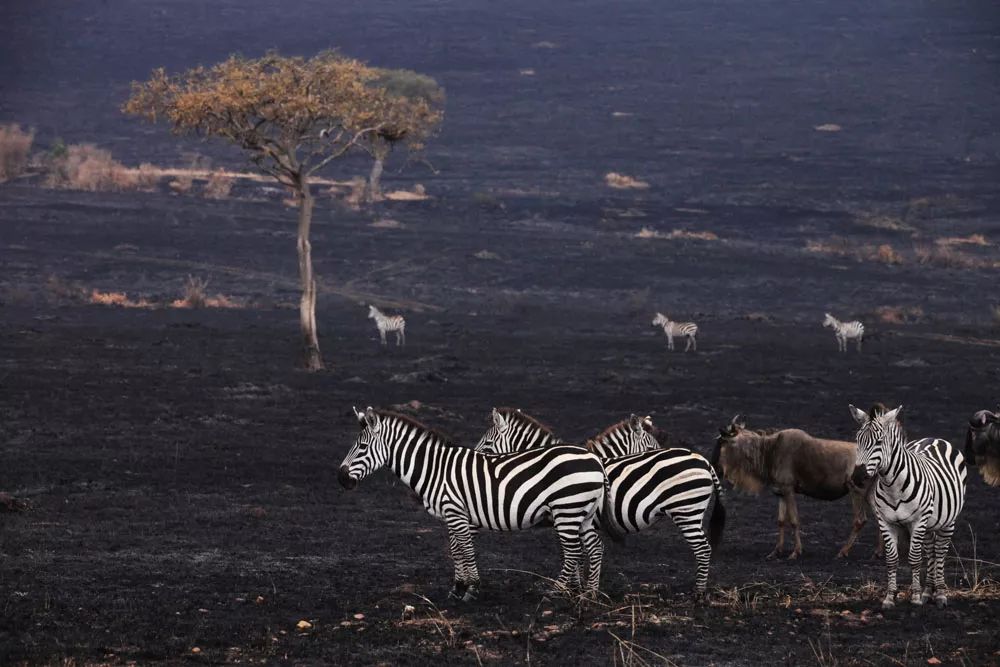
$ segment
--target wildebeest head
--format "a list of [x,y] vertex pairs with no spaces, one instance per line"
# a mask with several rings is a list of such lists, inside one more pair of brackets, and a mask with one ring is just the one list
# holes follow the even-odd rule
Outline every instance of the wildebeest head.
[[719,428],[719,434],[716,439],[716,444],[712,454],[710,462],[717,471],[724,474],[724,471],[719,470],[720,461],[723,449],[731,444],[746,428],[746,418],[743,414],[738,414],[731,419],[729,424]]
[[1000,486],[1000,408],[995,412],[984,410],[978,411],[970,418],[966,436],[965,457],[969,464],[978,466],[984,480],[992,486]]

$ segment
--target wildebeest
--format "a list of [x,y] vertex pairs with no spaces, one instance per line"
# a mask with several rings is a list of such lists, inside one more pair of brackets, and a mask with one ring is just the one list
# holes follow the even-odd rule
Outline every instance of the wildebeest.
[[1000,486],[1000,406],[996,412],[985,410],[978,411],[970,418],[967,433],[965,449],[965,456],[967,463],[977,465],[985,482],[992,486]]
[[[713,467],[737,488],[752,493],[759,493],[768,487],[779,499],[777,544],[767,558],[782,555],[786,525],[794,531],[794,548],[788,559],[796,559],[802,552],[799,517],[795,495],[800,494],[823,500],[836,500],[850,493],[854,519],[850,536],[838,553],[837,558],[847,556],[867,520],[867,495],[871,487],[859,488],[851,482],[856,456],[856,443],[817,438],[799,429],[787,429],[768,434],[747,429],[744,416],[735,416],[727,426],[721,428],[711,460]],[[882,539],[878,539],[876,554],[881,555],[883,551]]]

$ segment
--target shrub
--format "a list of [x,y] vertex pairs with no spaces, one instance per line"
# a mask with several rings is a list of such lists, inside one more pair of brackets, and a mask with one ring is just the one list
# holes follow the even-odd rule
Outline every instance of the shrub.
[[178,307],[195,308],[203,308],[206,304],[206,298],[205,291],[209,282],[201,278],[189,275],[184,286],[184,295],[182,299],[172,304]]
[[34,137],[33,129],[25,132],[16,124],[0,125],[0,182],[13,178],[23,173],[27,165],[30,151]]
[[188,173],[184,173],[175,177],[169,184],[169,188],[174,192],[178,194],[185,194],[189,192],[193,185],[193,177]]
[[204,188],[204,196],[208,198],[217,199],[224,199],[229,197],[233,186],[233,178],[220,169],[212,172]]
[[875,255],[876,259],[880,262],[891,265],[902,264],[903,262],[902,256],[889,244],[883,244],[878,246]]
[[140,179],[138,172],[128,169],[113,159],[110,152],[90,144],[80,144],[67,147],[65,157],[53,159],[47,182],[50,187],[95,191],[118,191],[140,188]]

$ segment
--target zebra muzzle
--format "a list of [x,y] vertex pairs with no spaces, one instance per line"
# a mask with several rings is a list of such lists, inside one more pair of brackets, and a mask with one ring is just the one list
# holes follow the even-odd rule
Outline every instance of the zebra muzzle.
[[353,489],[357,486],[358,482],[355,478],[351,477],[348,469],[345,465],[339,468],[338,477],[338,481],[344,488],[349,490]]

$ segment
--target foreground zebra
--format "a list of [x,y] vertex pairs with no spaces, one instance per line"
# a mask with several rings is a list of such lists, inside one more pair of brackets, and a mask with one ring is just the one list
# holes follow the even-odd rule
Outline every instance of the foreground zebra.
[[697,343],[696,338],[698,327],[695,323],[689,322],[673,322],[664,314],[657,312],[655,317],[652,322],[652,326],[658,326],[662,328],[668,340],[668,350],[674,350],[674,337],[686,337],[686,343],[685,352],[692,348],[697,352]]
[[823,327],[832,327],[838,344],[838,351],[842,352],[846,352],[847,348],[847,341],[850,339],[856,339],[857,351],[861,352],[864,333],[864,325],[858,321],[843,322],[833,317],[830,313],[825,313],[825,317],[823,323]]
[[[938,606],[946,605],[944,563],[955,527],[955,523],[964,503],[967,471],[963,455],[947,441],[936,438],[926,438],[905,443],[901,420],[902,406],[888,412],[878,404],[867,413],[851,405],[850,409],[860,428],[857,433],[858,450],[855,484],[870,476],[876,478],[872,502],[885,540],[888,590],[882,604],[885,609],[894,607],[897,588],[898,543],[904,531],[909,533],[909,563],[912,570],[911,603],[919,605],[933,597]],[[924,549],[927,549],[927,587],[921,590],[920,574]]]
[[[629,419],[613,424],[587,443],[587,448],[601,458],[610,484],[610,497],[601,511],[601,524],[613,532],[634,534],[651,526],[663,515],[669,515],[694,553],[697,564],[695,594],[701,596],[705,594],[711,554],[720,542],[725,520],[725,511],[720,501],[722,488],[718,478],[708,461],[698,454],[682,448],[661,449],[649,431],[653,428],[649,418],[641,419],[633,414]],[[520,452],[558,442],[548,428],[519,411],[506,408],[493,411],[493,424],[477,445],[477,451],[501,453]],[[703,527],[709,504],[714,495],[715,500],[707,538]]]
[[394,315],[390,316],[383,313],[374,305],[370,305],[368,319],[374,319],[379,333],[382,345],[387,345],[386,336],[387,332],[396,332],[396,346],[405,345],[405,320],[403,316],[399,315]]
[[480,585],[473,540],[476,529],[518,530],[549,522],[554,525],[562,547],[563,565],[555,587],[563,592],[581,588],[581,555],[585,573],[584,593],[596,594],[601,572],[603,544],[593,523],[607,496],[606,479],[600,460],[594,455],[571,446],[557,446],[500,457],[486,456],[470,449],[453,445],[446,437],[405,416],[368,407],[365,412],[355,411],[361,429],[357,439],[340,466],[338,478],[343,487],[351,489],[373,472],[386,465],[420,497],[429,514],[446,522],[456,579],[450,596],[464,600],[475,599]]

